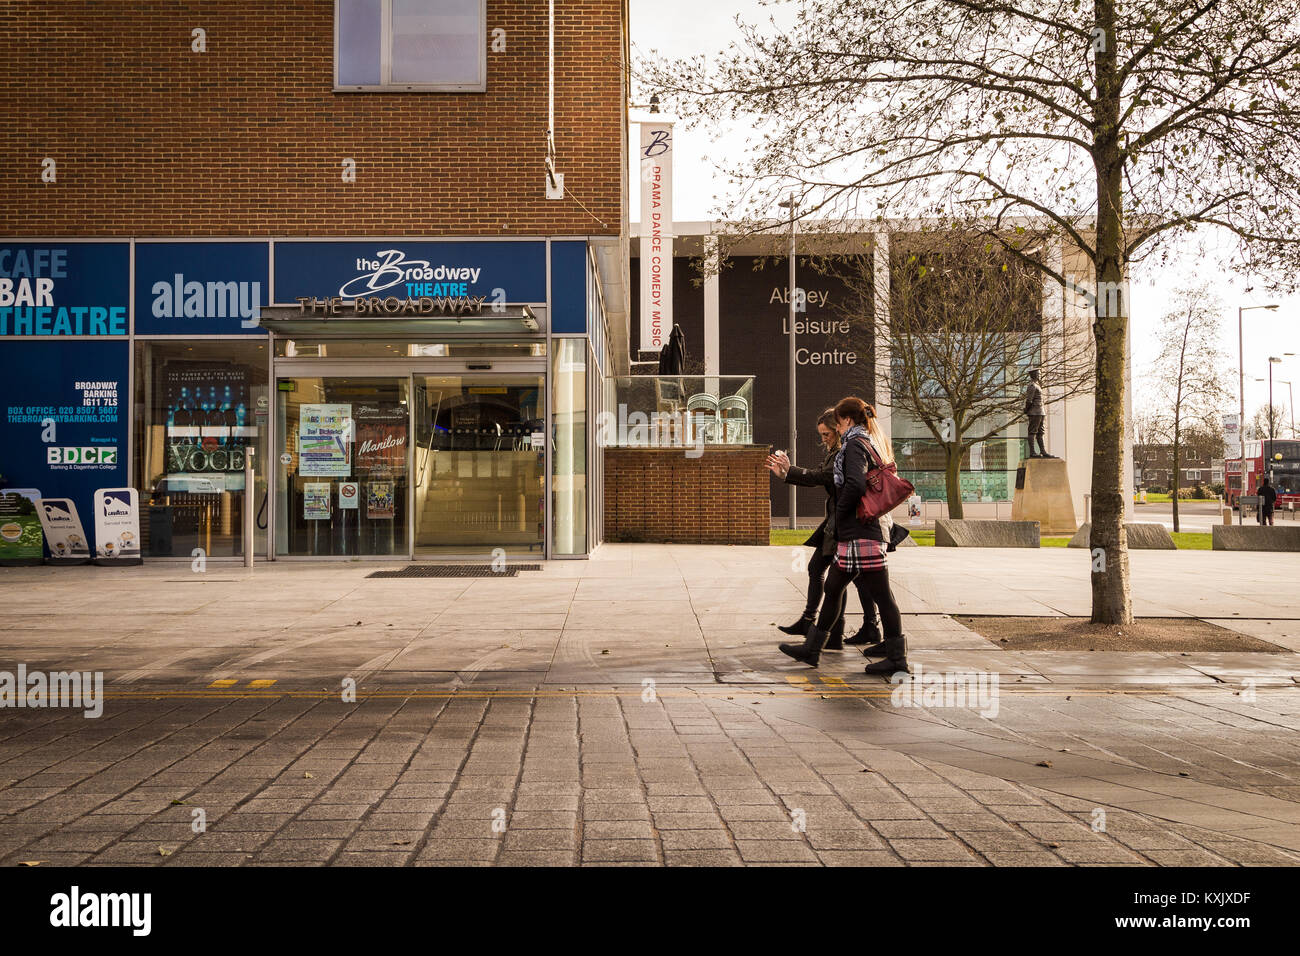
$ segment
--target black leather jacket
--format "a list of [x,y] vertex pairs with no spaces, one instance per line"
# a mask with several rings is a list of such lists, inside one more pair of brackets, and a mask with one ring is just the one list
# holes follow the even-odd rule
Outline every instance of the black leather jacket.
[[843,463],[844,484],[837,489],[834,519],[835,540],[846,541],[861,539],[871,539],[884,542],[885,538],[878,519],[871,518],[864,521],[858,518],[857,511],[860,500],[866,489],[865,474],[869,459],[865,442],[856,438],[847,443]]
[[792,465],[783,480],[788,484],[804,487],[823,487],[827,494],[824,520],[803,544],[822,550],[825,542],[834,540],[833,535],[827,535],[828,522],[833,520],[835,498],[834,467],[835,452],[828,452],[820,466],[815,469],[802,468]]

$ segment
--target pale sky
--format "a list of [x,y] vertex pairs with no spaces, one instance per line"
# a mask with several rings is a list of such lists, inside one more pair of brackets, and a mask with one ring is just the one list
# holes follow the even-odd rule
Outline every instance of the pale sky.
[[[1274,365],[1274,402],[1289,407],[1286,385],[1278,385],[1279,380],[1290,380],[1300,388],[1300,295],[1283,298],[1268,297],[1261,289],[1246,292],[1246,282],[1230,273],[1227,255],[1231,246],[1223,237],[1207,231],[1202,237],[1208,253],[1202,256],[1195,242],[1183,242],[1168,266],[1140,263],[1134,267],[1131,282],[1133,369],[1135,380],[1134,408],[1142,407],[1142,374],[1158,352],[1154,334],[1171,291],[1191,279],[1211,278],[1224,304],[1221,342],[1234,396],[1237,390],[1238,346],[1238,306],[1279,302],[1278,312],[1247,311],[1244,320],[1244,355],[1247,420],[1267,401],[1269,384],[1252,381],[1268,375],[1270,355],[1283,357],[1283,365]],[[733,19],[738,12],[749,21],[765,21],[773,10],[752,0],[630,0],[632,57],[654,49],[668,56],[707,54],[723,49],[734,31]],[[709,130],[679,127],[674,134],[675,153],[673,215],[676,222],[719,219],[720,207],[728,201],[726,179],[718,172],[716,156],[731,160],[743,150],[743,136],[724,133],[718,142],[713,141]],[[639,221],[639,192],[633,188],[630,213],[632,221]],[[634,156],[629,180],[634,186],[640,179]],[[1295,357],[1284,357],[1284,352],[1298,353]]]

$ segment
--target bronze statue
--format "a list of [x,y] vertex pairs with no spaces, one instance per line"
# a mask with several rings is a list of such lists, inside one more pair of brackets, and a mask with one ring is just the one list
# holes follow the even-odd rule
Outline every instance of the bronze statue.
[[[1025,406],[1024,411],[1028,419],[1029,458],[1055,458],[1047,452],[1045,442],[1045,414],[1043,404],[1043,394],[1039,379],[1039,370],[1033,369],[1028,372],[1029,382],[1025,394]],[[1037,441],[1039,451],[1035,452],[1035,441]]]

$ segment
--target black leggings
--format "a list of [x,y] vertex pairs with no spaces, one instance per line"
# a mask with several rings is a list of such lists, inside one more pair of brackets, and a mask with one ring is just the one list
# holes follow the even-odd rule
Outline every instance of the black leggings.
[[814,617],[821,602],[823,591],[823,580],[829,567],[833,561],[833,556],[824,554],[820,549],[816,549],[808,562],[807,569],[809,577],[807,592],[807,599],[804,616],[809,618]]
[[887,567],[872,571],[852,572],[845,571],[832,561],[825,581],[823,598],[817,624],[818,629],[829,631],[843,613],[847,588],[850,583],[856,584],[865,611],[873,605],[879,609],[885,639],[902,636],[901,617],[889,584]]

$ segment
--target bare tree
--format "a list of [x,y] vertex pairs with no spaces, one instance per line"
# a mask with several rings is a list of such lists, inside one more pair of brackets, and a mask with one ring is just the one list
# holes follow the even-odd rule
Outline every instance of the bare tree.
[[1092,274],[1096,380],[1092,477],[1092,621],[1112,625],[1132,621],[1124,511],[1128,303],[1124,291],[1130,263],[1173,234],[1205,223],[1229,229],[1241,242],[1242,262],[1293,285],[1300,274],[1300,108],[1300,0],[944,0],[790,0],[790,24],[740,25],[737,41],[717,56],[649,64],[642,84],[669,96],[677,113],[695,122],[725,123],[752,118],[751,147],[731,171],[744,189],[731,217],[756,229],[780,229],[775,201],[794,192],[801,217],[877,218],[987,216],[989,237],[1065,284],[1073,280],[1050,256],[1035,257],[1045,238],[1067,240],[1084,252]]
[[1179,510],[1178,493],[1186,432],[1189,426],[1212,429],[1231,393],[1227,386],[1226,357],[1219,345],[1222,303],[1206,283],[1183,287],[1174,293],[1168,310],[1162,317],[1158,335],[1161,351],[1146,375],[1167,424],[1167,432],[1173,455],[1171,492],[1173,531],[1179,531]]
[[1289,413],[1286,404],[1275,402],[1271,405],[1265,404],[1256,409],[1250,420],[1250,425],[1253,430],[1255,440],[1265,441],[1282,439],[1286,437],[1289,430]]
[[[1055,331],[1044,321],[1042,273],[975,233],[946,224],[944,229],[889,233],[889,309],[874,310],[876,276],[874,255],[838,256],[818,260],[817,267],[838,276],[850,294],[840,300],[844,346],[865,355],[885,344],[890,358],[888,400],[897,427],[900,412],[924,426],[942,451],[949,516],[960,519],[964,513],[961,480],[962,463],[974,446],[1003,436],[1022,417],[1028,369],[1041,368],[1049,403],[1060,402],[1091,388],[1093,371],[1088,337],[1056,333],[1055,347],[1044,348]],[[1013,466],[1017,457],[1007,447],[1006,466]]]

